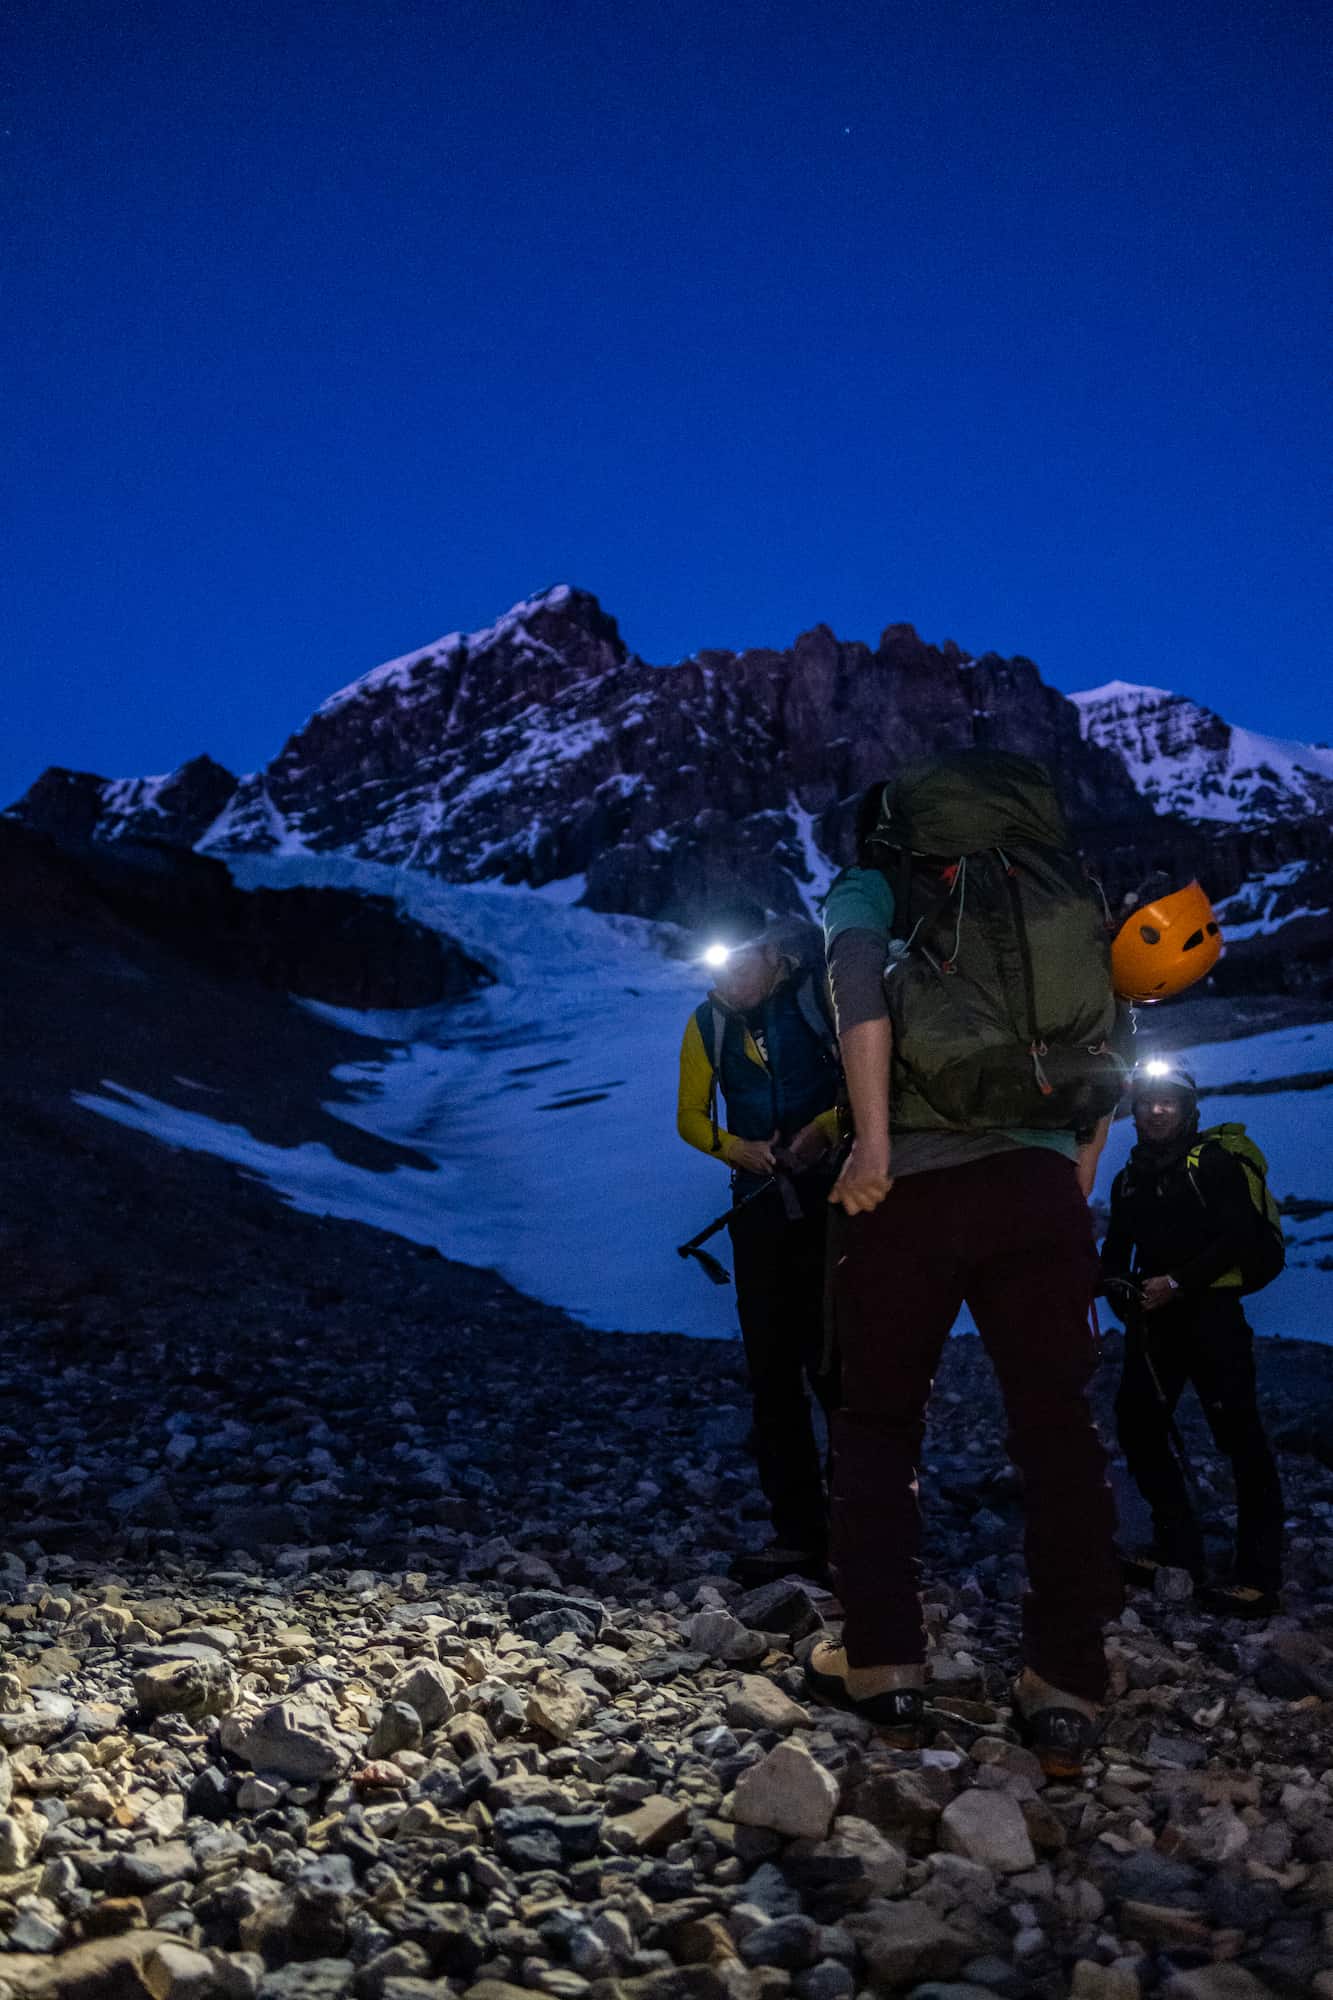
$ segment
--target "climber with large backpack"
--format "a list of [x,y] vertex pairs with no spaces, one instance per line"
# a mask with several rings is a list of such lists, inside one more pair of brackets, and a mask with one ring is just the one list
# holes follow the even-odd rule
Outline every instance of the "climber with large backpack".
[[1097,1355],[1088,1317],[1098,1268],[1087,1199],[1101,1146],[1128,1073],[1124,1013],[1112,989],[1106,902],[1074,851],[1047,771],[1019,755],[966,750],[906,766],[886,788],[857,861],[831,887],[824,926],[855,1141],[832,1193],[833,1333],[841,1371],[841,1404],[834,1417],[833,1582],[847,1614],[840,1644],[821,1638],[805,1654],[806,1679],[815,1696],[853,1710],[907,1744],[921,1741],[926,1677],[917,1475],[928,1399],[947,1335],[965,1302],[999,1378],[1007,1412],[1009,1450],[1024,1479],[1029,1590],[1023,1608],[1023,1669],[1012,1691],[1016,1722],[1050,1774],[1073,1776],[1094,1740],[1108,1681],[1101,1626],[1123,1603],[1105,1455],[1086,1398]]
[[1284,1503],[1279,1478],[1258,1407],[1252,1334],[1241,1301],[1276,1278],[1286,1261],[1280,1216],[1267,1182],[1265,1158],[1239,1122],[1200,1129],[1197,1088],[1191,1073],[1173,1058],[1140,1064],[1129,1093],[1138,1142],[1112,1187],[1109,1227],[1102,1253],[1102,1286],[1126,1325],[1124,1370],[1116,1404],[1117,1430],[1130,1472],[1153,1513],[1153,1545],[1124,1561],[1127,1581],[1149,1586],[1159,1565],[1187,1569],[1201,1586],[1206,1583],[1205,1548],[1172,1418],[1186,1384],[1193,1385],[1218,1449],[1231,1460],[1238,1505],[1232,1577],[1205,1590],[1204,1603],[1227,1617],[1266,1617],[1280,1608]]
[[790,1573],[824,1581],[828,1534],[826,1478],[810,1400],[812,1393],[827,1409],[833,1395],[831,1373],[822,1366],[827,1201],[838,1134],[839,1062],[819,933],[812,924],[778,922],[726,954],[712,989],[687,1020],[679,1056],[678,1136],[731,1170],[731,1234],[737,1305],[752,1400],[751,1441],[771,1520],[772,1538],[765,1548],[739,1557],[732,1573],[754,1586]]

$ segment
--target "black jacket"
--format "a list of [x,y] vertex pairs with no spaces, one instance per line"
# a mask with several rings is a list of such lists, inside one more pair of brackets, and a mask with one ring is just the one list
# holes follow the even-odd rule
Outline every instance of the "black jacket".
[[1244,1166],[1217,1143],[1206,1143],[1192,1172],[1187,1161],[1190,1148],[1198,1143],[1197,1132],[1165,1152],[1138,1143],[1112,1187],[1110,1222],[1102,1253],[1102,1279],[1172,1275],[1184,1294],[1203,1292],[1225,1273],[1236,1269],[1255,1241],[1259,1225]]

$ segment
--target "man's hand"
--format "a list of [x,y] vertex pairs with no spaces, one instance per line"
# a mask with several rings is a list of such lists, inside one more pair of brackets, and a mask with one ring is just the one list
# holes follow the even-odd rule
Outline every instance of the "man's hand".
[[1142,1310],[1149,1312],[1156,1310],[1170,1303],[1179,1294],[1180,1288],[1174,1279],[1168,1276],[1153,1276],[1144,1282],[1141,1289]]
[[768,1140],[733,1140],[727,1162],[734,1168],[755,1175],[772,1175],[777,1162],[773,1151],[780,1134],[775,1130]]
[[785,1155],[793,1170],[798,1171],[813,1165],[827,1153],[831,1143],[826,1133],[817,1121],[810,1121],[794,1138],[785,1150]]
[[882,1139],[856,1139],[828,1200],[840,1206],[850,1215],[873,1212],[890,1192],[894,1183],[890,1168],[890,1144],[886,1137]]

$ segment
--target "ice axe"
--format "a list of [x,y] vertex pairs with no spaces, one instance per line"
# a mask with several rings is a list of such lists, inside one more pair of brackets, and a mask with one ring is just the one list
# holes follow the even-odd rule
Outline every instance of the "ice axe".
[[718,1260],[702,1248],[703,1244],[727,1225],[733,1217],[776,1187],[781,1186],[785,1205],[790,1216],[795,1203],[796,1215],[800,1214],[799,1200],[787,1176],[775,1173],[764,1180],[761,1185],[730,1206],[687,1242],[677,1246],[677,1254],[683,1259],[694,1258],[711,1281],[721,1286],[731,1283],[730,1275]]
[[1166,1397],[1150,1350],[1145,1324],[1142,1285],[1131,1279],[1107,1279],[1105,1289],[1120,1295],[1127,1332],[1135,1336],[1163,1418],[1168,1438],[1188,1491],[1196,1506],[1202,1503],[1187,1446]]

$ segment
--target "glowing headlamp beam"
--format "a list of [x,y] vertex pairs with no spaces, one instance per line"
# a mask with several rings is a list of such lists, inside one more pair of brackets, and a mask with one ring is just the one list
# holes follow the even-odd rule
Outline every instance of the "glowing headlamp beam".
[[719,942],[715,942],[709,945],[702,954],[702,963],[712,969],[719,969],[726,964],[731,955],[731,947]]

